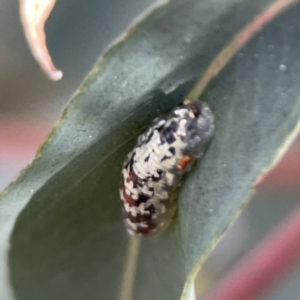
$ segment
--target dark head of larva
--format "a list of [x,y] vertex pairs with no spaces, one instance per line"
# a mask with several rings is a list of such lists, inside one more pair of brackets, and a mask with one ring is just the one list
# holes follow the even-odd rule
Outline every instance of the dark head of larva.
[[[165,129],[165,133],[172,131],[173,135],[178,138],[177,139],[177,143],[180,148],[183,155],[187,155],[196,158],[202,155],[202,154],[214,135],[215,125],[215,117],[207,103],[198,100],[193,102],[189,101],[185,101],[183,105],[177,107],[171,112],[170,117],[170,121],[166,124]],[[178,143],[179,139],[181,143]]]

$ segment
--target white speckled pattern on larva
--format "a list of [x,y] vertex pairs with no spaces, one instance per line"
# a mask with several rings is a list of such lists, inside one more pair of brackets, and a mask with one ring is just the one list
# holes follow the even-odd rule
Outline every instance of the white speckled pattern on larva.
[[215,127],[214,122],[214,115],[206,102],[199,101],[191,102],[186,100],[183,105],[177,107],[168,114],[155,119],[152,124],[145,133],[139,136],[136,146],[128,155],[125,160],[122,171],[122,178],[120,192],[124,210],[126,227],[129,234],[142,237],[157,235],[168,227],[176,210],[178,189],[182,182],[184,176],[191,168],[195,160],[201,157],[213,136]]

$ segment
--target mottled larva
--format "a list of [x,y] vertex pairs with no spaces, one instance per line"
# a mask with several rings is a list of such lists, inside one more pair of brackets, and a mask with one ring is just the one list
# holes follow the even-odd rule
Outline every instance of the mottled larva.
[[196,159],[201,157],[213,136],[215,127],[214,122],[214,115],[207,103],[200,101],[191,102],[186,100],[183,105],[177,107],[168,114],[156,118],[146,132],[139,136],[137,143],[133,150],[128,154],[123,165],[120,190],[120,194],[123,204],[126,225],[128,233],[134,236],[143,237],[157,235],[167,228],[171,222],[177,207],[177,199],[178,189],[182,182],[184,175],[191,170],[191,168]]

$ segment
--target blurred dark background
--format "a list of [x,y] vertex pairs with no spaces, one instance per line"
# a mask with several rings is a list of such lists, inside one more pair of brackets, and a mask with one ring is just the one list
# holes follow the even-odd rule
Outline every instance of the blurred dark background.
[[[5,0],[0,2],[0,148],[0,189],[1,191],[34,156],[38,147],[59,117],[63,109],[79,84],[92,67],[103,50],[145,9],[155,2],[151,0],[112,0],[108,1],[90,0],[81,1],[77,0],[69,0],[57,1],[53,11],[46,25],[47,43],[55,65],[65,73],[61,82],[52,82],[47,79],[34,60],[27,46],[19,19],[18,0]],[[227,232],[211,255],[197,279],[196,286],[198,295],[210,287],[229,271],[231,267],[258,243],[298,205],[300,192],[300,141],[297,140],[281,162],[259,187],[257,194],[235,223]],[[281,279],[278,284],[259,298],[261,300],[299,299],[300,266],[298,265]]]

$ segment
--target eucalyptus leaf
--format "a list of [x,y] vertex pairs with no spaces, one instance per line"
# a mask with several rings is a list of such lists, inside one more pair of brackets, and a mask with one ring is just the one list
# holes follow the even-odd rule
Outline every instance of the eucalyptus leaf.
[[196,165],[184,184],[179,199],[178,220],[160,237],[139,241],[128,238],[123,223],[118,192],[122,162],[127,152],[131,150],[137,137],[151,122],[154,117],[169,110],[182,101],[217,55],[232,39],[236,33],[273,2],[265,0],[218,0],[184,1],[175,0],[158,6],[136,24],[102,56],[71,101],[59,122],[40,150],[36,158],[3,193],[0,202],[0,256],[2,267],[0,271],[0,287],[3,292],[1,299],[36,300],[100,299],[137,300],[194,298],[192,280],[204,259],[249,196],[255,179],[276,160],[299,130],[300,87],[297,81],[300,75],[299,32],[299,5],[291,7],[274,20],[237,54],[219,75],[209,84],[201,98],[209,103],[216,115],[216,135],[202,161]]

